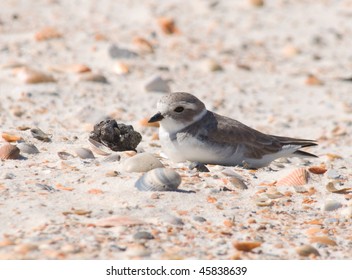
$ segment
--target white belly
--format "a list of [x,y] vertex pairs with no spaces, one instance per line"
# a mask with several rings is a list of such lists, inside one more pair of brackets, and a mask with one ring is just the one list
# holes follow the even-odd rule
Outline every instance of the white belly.
[[170,159],[176,162],[182,162],[187,161],[204,163],[226,165],[238,165],[242,163],[242,158],[243,154],[240,150],[236,152],[233,147],[229,146],[225,146],[220,148],[217,146],[213,146],[209,143],[205,143],[193,137],[182,138],[182,136],[177,138],[178,139],[171,140],[168,133],[161,127],[159,129],[159,136],[162,146],[163,150]]

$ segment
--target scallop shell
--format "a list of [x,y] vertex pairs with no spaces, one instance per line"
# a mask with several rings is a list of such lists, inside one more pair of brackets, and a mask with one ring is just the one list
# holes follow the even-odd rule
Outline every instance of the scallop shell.
[[79,158],[84,159],[94,159],[95,157],[91,150],[90,150],[86,148],[76,148],[75,151],[76,154]]
[[163,168],[156,168],[146,173],[135,182],[135,187],[141,191],[175,191],[181,182],[181,177],[178,173],[171,169]]
[[307,184],[308,180],[308,173],[305,168],[299,168],[294,170],[284,177],[280,179],[276,182],[276,186],[301,186]]
[[3,145],[5,146],[0,147],[0,159],[4,160],[9,159],[18,159],[20,154],[20,151],[18,147],[14,145],[9,144]]
[[31,154],[35,154],[39,153],[39,151],[35,145],[31,144],[24,143],[20,143],[17,145],[20,150],[22,153]]

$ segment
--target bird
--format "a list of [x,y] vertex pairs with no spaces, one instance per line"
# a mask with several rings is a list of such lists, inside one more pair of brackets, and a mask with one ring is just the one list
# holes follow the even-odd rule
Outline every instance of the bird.
[[317,145],[317,141],[313,140],[301,139],[265,134],[229,117],[220,115],[207,109],[204,103],[195,96],[189,93],[183,92],[175,92],[164,95],[158,102],[157,107],[158,112],[149,119],[148,123],[160,122],[159,129],[159,137],[163,151],[173,162],[188,162],[205,165],[207,164],[227,166],[239,166],[251,169],[256,169],[268,166],[273,160],[284,157],[318,157],[315,155],[299,149]]

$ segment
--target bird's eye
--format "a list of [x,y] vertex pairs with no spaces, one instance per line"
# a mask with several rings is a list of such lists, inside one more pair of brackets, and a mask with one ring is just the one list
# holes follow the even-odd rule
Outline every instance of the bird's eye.
[[178,106],[180,107],[177,107],[173,110],[178,113],[179,113],[183,111],[184,111],[184,107]]

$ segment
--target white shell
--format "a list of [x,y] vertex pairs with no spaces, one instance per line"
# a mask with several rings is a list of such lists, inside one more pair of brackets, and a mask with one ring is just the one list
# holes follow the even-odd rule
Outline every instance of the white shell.
[[181,177],[178,173],[171,169],[163,168],[156,168],[146,173],[137,180],[134,186],[141,191],[175,191],[181,182]]
[[79,147],[81,148],[76,148],[75,151],[76,155],[82,159],[93,159],[95,158],[91,150],[90,150],[86,148],[83,148]]
[[17,144],[18,149],[19,148],[22,153],[31,154],[35,154],[39,153],[39,151],[35,145],[31,144],[24,143],[21,143]]
[[97,141],[93,140],[94,139],[89,138],[90,146],[94,153],[101,155],[106,156],[110,155],[112,152],[110,149]]

